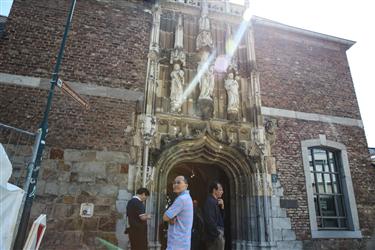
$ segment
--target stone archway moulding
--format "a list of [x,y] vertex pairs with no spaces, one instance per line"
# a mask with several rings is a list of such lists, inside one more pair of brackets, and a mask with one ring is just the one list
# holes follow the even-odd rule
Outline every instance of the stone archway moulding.
[[164,211],[166,192],[167,179],[168,175],[172,169],[182,163],[187,163],[192,162],[205,164],[216,165],[224,171],[228,178],[231,192],[231,222],[232,226],[231,230],[233,249],[239,249],[243,248],[250,249],[249,246],[256,242],[263,241],[259,233],[264,231],[264,219],[262,209],[262,203],[261,199],[258,195],[258,185],[256,185],[259,171],[257,164],[251,162],[249,157],[236,148],[216,141],[209,133],[206,133],[198,138],[190,140],[184,140],[163,150],[155,165],[155,169],[154,184],[151,186],[153,195],[151,209],[156,215],[152,223],[149,239],[154,242],[154,246],[158,246],[159,232],[158,227],[161,222],[161,216]]

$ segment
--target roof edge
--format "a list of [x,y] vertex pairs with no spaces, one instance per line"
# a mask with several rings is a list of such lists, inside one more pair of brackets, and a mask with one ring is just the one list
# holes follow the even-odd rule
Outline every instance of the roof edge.
[[347,50],[348,49],[357,42],[350,40],[333,36],[317,32],[304,29],[288,25],[271,20],[264,18],[256,16],[252,16],[252,23],[259,24],[266,26],[282,29],[283,30],[301,34],[330,41],[342,44],[347,46]]

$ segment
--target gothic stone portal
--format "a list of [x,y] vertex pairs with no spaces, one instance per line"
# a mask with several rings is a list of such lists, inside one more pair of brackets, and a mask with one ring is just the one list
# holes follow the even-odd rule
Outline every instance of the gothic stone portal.
[[[155,165],[156,171],[154,179],[154,185],[152,185],[153,196],[150,203],[149,211],[156,215],[152,222],[149,232],[149,240],[154,249],[160,249],[164,232],[160,229],[162,222],[161,217],[165,210],[167,203],[167,197],[171,191],[170,183],[172,178],[179,174],[187,175],[189,178],[194,174],[197,179],[191,182],[191,191],[194,198],[203,203],[206,193],[208,183],[211,179],[216,178],[222,181],[225,189],[225,194],[224,198],[226,202],[227,219],[230,224],[227,228],[228,241],[232,246],[227,245],[229,249],[257,249],[252,247],[260,241],[264,241],[265,230],[264,221],[263,196],[259,195],[257,182],[257,178],[256,163],[252,163],[249,158],[236,148],[218,142],[209,135],[205,134],[198,138],[190,140],[184,140],[165,149],[159,155]],[[200,195],[196,195],[198,187],[200,190]]]

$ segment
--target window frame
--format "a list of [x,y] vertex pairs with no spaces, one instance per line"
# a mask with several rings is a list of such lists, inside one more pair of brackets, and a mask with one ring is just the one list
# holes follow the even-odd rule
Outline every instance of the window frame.
[[[344,201],[345,194],[343,193],[341,168],[339,151],[324,147],[308,147],[309,154],[309,158],[310,173],[310,177],[314,176],[314,180],[311,182],[315,183],[315,189],[313,184],[313,189],[315,212],[320,211],[316,217],[324,227],[318,227],[318,230],[347,230],[348,228],[346,207]],[[333,198],[335,216],[331,216],[323,215],[322,204],[321,206],[322,197]],[[326,219],[331,219],[336,221],[338,227],[332,227],[324,226]],[[323,161],[316,158],[319,149],[325,158]],[[327,177],[331,184],[330,192],[327,185],[326,179]],[[319,187],[319,176],[321,176],[323,186]],[[327,167],[321,165],[324,161],[326,160]],[[341,226],[342,220],[345,220],[345,226]],[[332,170],[331,159],[334,167]],[[321,169],[317,169],[318,166],[322,166]],[[334,185],[334,178],[336,181],[336,185]],[[341,210],[338,204],[341,204]],[[315,197],[316,199],[316,205],[315,202]],[[318,226],[319,222],[317,222]]]
[[[314,139],[301,141],[302,154],[306,185],[306,189],[308,201],[308,206],[310,222],[311,234],[311,238],[362,238],[362,234],[360,230],[359,225],[357,209],[351,177],[347,152],[345,145],[334,141],[327,140],[325,135],[319,135],[319,139]],[[335,152],[337,158],[340,175],[342,192],[344,196],[344,203],[347,220],[348,229],[343,229],[335,230],[322,228],[318,229],[316,211],[315,212],[314,194],[311,177],[311,173],[309,161],[310,149],[313,148],[321,148]]]

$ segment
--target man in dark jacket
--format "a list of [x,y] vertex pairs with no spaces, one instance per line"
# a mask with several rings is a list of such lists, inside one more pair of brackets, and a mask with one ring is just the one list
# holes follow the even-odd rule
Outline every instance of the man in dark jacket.
[[207,240],[207,246],[208,250],[224,250],[225,245],[224,230],[224,201],[222,200],[223,190],[222,186],[219,182],[215,181],[209,185],[209,194],[205,202],[203,211],[205,223],[205,228]]
[[198,205],[198,201],[197,200],[193,200],[194,215],[193,219],[193,223],[191,241],[191,249],[194,250],[199,250],[203,249],[202,245],[203,245],[204,222],[202,211]]
[[144,203],[150,194],[146,188],[141,188],[137,190],[137,191],[135,196],[128,202],[127,207],[127,215],[129,224],[129,228],[126,230],[129,234],[129,238],[132,250],[148,250],[147,227],[147,219],[151,219],[151,216],[145,213],[145,207]]

